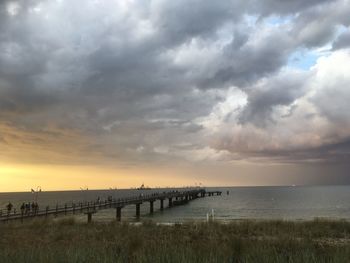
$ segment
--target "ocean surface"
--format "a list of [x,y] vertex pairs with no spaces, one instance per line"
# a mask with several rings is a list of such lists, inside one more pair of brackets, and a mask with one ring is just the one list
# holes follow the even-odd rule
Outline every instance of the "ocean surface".
[[[343,219],[350,220],[350,186],[289,186],[284,187],[235,187],[205,188],[208,190],[217,190],[222,191],[222,195],[195,199],[187,204],[171,208],[167,208],[162,211],[159,210],[159,201],[154,204],[154,215],[149,215],[149,203],[145,203],[141,205],[141,219],[152,220],[156,222],[169,222],[169,223],[190,221],[195,220],[206,220],[207,213],[212,213],[213,209],[216,220],[226,221],[244,219],[276,219],[299,220],[310,220],[316,218]],[[116,198],[120,198],[132,196],[136,196],[142,193],[147,194],[160,191],[160,192],[174,190],[172,189],[139,190],[122,189],[118,190],[99,190],[77,191],[43,192],[39,193],[37,197],[40,208],[44,208],[48,205],[53,207],[57,204],[62,205],[85,200],[91,201],[99,199],[105,199],[109,196]],[[36,194],[28,193],[0,193],[0,209],[5,209],[7,203],[10,202],[18,209],[22,202],[30,202],[34,200]],[[106,222],[115,220],[115,209],[100,210],[94,215],[92,220]],[[135,220],[135,206],[131,205],[122,209],[122,220]],[[77,220],[86,221],[86,215],[76,215]],[[163,205],[167,206],[166,200]]]

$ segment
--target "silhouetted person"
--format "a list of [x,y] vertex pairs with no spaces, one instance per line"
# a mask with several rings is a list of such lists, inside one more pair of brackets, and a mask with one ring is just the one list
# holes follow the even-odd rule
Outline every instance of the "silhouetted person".
[[20,208],[22,216],[23,215],[25,211],[25,203],[22,203],[21,207]]
[[31,210],[34,215],[35,213],[35,204],[33,201],[31,205]]
[[13,206],[11,202],[9,202],[7,206],[7,211],[9,215],[11,211],[13,207]]

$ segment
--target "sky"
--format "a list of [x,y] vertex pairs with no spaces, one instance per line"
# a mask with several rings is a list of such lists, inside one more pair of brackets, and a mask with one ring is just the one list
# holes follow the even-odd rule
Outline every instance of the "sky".
[[24,191],[40,186],[45,190],[119,187],[136,187],[144,183],[150,186],[181,186],[190,185],[221,186],[313,184],[350,184],[350,150],[350,0],[245,0],[176,0],[35,0],[11,1],[1,0],[0,5],[0,191]]

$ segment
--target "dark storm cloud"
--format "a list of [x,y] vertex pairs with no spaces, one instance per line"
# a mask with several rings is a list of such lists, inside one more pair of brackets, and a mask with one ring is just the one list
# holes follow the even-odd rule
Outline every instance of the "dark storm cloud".
[[319,163],[321,162],[331,164],[348,164],[350,160],[350,137],[349,139],[333,144],[323,145],[319,147],[302,149],[295,151],[282,150],[280,151],[266,151],[258,153],[254,153],[255,157],[262,157],[266,158],[268,157],[288,163],[310,163],[314,162]]
[[223,51],[223,66],[210,78],[204,83],[204,87],[222,87],[223,84],[244,87],[253,83],[257,80],[265,76],[275,72],[284,65],[291,51],[291,38],[284,32],[272,32],[271,34],[257,41],[252,40],[250,43],[248,39],[242,41],[242,37],[237,40],[235,36],[231,43],[226,46]]
[[250,89],[248,99],[247,105],[241,113],[240,118],[241,123],[251,122],[252,123],[259,127],[263,127],[273,120],[271,114],[275,106],[289,105],[297,99],[305,94],[305,89],[304,84],[308,78],[307,74],[299,72],[292,72],[290,73],[285,73],[268,80],[263,80],[257,85]]
[[[287,112],[280,112],[284,116],[294,117],[294,102],[308,93],[308,87],[304,88],[310,73],[281,73],[291,55],[302,48],[311,49],[333,42],[339,25],[347,26],[350,21],[348,17],[349,5],[347,1],[238,1],[228,0],[219,2],[194,0],[186,1],[72,1],[1,1],[0,9],[0,121],[12,127],[2,132],[8,136],[18,133],[23,134],[22,138],[30,137],[53,124],[57,130],[76,132],[87,137],[85,148],[96,152],[102,158],[116,158],[125,161],[138,160],[153,161],[183,155],[188,159],[197,154],[207,156],[217,154],[210,150],[212,137],[216,137],[209,124],[203,125],[203,119],[218,117],[214,113],[216,106],[230,104],[226,97],[229,88],[235,87],[247,95],[247,103],[238,115],[231,112],[225,112],[231,121],[223,121],[224,125],[242,125],[242,129],[273,129],[277,107],[288,107]],[[314,99],[319,111],[332,120],[338,119],[319,104],[323,99],[321,92]],[[341,35],[333,44],[334,50],[346,46],[346,36]],[[235,144],[234,140],[223,144],[231,147],[216,147],[234,152]],[[66,132],[58,132],[59,142],[63,144]],[[241,152],[247,152],[245,146],[239,142]],[[269,19],[278,17],[277,22],[271,23]],[[52,145],[45,140],[43,144]],[[260,147],[268,151],[269,147]]]

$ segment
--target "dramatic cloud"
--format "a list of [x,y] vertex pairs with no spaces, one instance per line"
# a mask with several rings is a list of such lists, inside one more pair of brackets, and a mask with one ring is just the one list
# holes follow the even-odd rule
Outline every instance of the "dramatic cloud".
[[350,133],[350,123],[348,108],[350,76],[346,71],[350,66],[350,51],[340,51],[319,59],[314,67],[308,72],[285,72],[280,75],[261,80],[258,85],[252,87],[252,92],[248,94],[248,102],[237,115],[240,118],[233,118],[229,123],[225,123],[215,132],[218,137],[214,144],[217,149],[224,149],[236,154],[243,153],[249,156],[263,158],[276,158],[285,161],[336,161],[346,162],[350,159],[347,152]]
[[[71,1],[64,0],[48,1],[2,1],[0,5],[0,143],[2,159],[24,162],[117,164],[129,166],[206,161],[216,163],[249,162],[286,163],[303,162],[348,162],[350,134],[350,76],[348,72],[350,57],[350,3],[346,0],[329,1],[227,0],[216,2],[208,0],[166,1],[133,1],[129,0]],[[299,59],[297,67],[291,62],[295,56]]]

